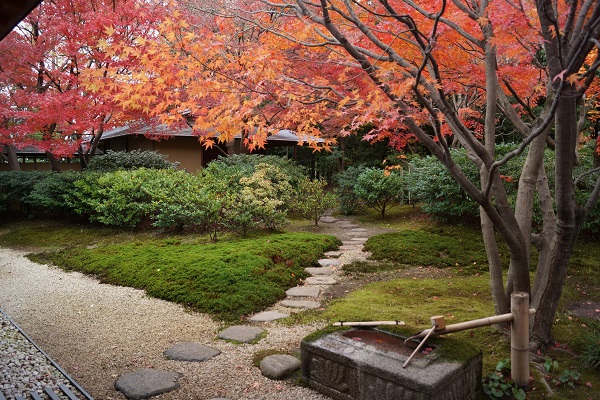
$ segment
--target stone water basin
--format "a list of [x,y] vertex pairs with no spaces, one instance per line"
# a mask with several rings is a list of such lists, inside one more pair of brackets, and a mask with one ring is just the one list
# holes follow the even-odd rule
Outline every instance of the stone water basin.
[[302,341],[301,346],[302,372],[303,378],[311,388],[335,399],[346,400],[474,400],[481,383],[482,356],[480,352],[463,362],[447,360],[439,355],[442,344],[436,347],[426,344],[413,358],[406,368],[401,367],[419,343],[410,341],[405,345],[404,338],[390,333],[373,329],[352,329],[328,334],[313,341]]

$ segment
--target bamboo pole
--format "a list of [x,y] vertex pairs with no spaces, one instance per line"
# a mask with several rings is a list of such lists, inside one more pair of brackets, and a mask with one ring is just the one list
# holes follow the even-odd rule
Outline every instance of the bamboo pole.
[[334,323],[333,326],[347,326],[368,327],[372,327],[382,325],[397,325],[404,326],[406,322],[402,321],[377,321],[355,322],[350,322],[340,321]]
[[[461,331],[464,330],[503,323],[513,321],[514,317],[512,313],[508,313],[495,316],[492,316],[480,319],[468,321],[451,325],[447,325],[444,329],[437,330],[431,335],[434,336]],[[427,329],[408,338],[407,340],[418,339],[424,338],[433,328]],[[535,314],[536,310],[532,308],[527,312],[531,315]]]
[[525,292],[515,292],[511,294],[511,311],[514,319],[511,325],[511,378],[517,386],[525,388],[529,387],[529,314],[528,310],[529,304],[529,295]]

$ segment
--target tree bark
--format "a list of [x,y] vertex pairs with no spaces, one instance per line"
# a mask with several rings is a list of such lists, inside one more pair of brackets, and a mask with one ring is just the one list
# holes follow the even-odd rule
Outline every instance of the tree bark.
[[51,168],[52,171],[56,172],[60,172],[61,170],[61,168],[58,161],[54,155],[50,151],[46,151],[45,153],[49,161]]
[[534,319],[533,335],[538,344],[546,346],[553,342],[552,327],[554,318],[562,292],[567,273],[567,269],[578,232],[576,217],[576,205],[574,187],[572,176],[575,149],[577,142],[576,97],[574,88],[569,88],[562,93],[559,106],[556,112],[555,124],[556,138],[556,204],[557,212],[556,235],[551,251],[547,285],[540,297],[538,310]]
[[16,152],[16,147],[13,145],[7,145],[9,144],[5,145],[5,149],[7,154],[9,165],[11,171],[21,171],[21,167]]

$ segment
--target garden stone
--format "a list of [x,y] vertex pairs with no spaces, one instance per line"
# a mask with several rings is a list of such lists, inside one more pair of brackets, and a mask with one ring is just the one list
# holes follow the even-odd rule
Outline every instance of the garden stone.
[[341,256],[342,254],[342,252],[340,251],[330,251],[323,254],[326,255],[324,256],[331,258],[337,258]]
[[355,228],[350,230],[351,233],[363,233],[368,231],[368,229],[364,228]]
[[290,297],[314,297],[312,298],[318,297],[320,293],[320,289],[315,287],[299,286],[297,286],[286,291],[286,295]]
[[266,357],[261,361],[260,366],[261,373],[266,377],[270,379],[277,380],[282,379],[297,370],[301,367],[301,362],[295,357],[284,354],[277,354]]
[[266,311],[255,315],[249,319],[250,321],[255,322],[267,322],[275,320],[289,317],[289,314],[282,313],[274,311]]
[[344,245],[340,246],[340,249],[345,250],[356,250],[361,248],[358,246],[362,246],[359,244],[354,244],[352,245]]
[[183,343],[178,343],[166,350],[164,353],[168,359],[180,361],[191,361],[198,362],[205,361],[218,355],[222,352],[199,343],[191,342],[181,342]]
[[313,276],[332,275],[334,272],[331,268],[327,267],[319,267],[315,268],[305,268],[306,272]]
[[336,266],[340,265],[340,261],[336,259],[319,259],[318,262],[322,267]]
[[328,216],[324,216],[320,218],[319,222],[328,223],[333,223],[338,221],[339,220],[334,217]]
[[316,309],[320,307],[320,303],[316,301],[312,301],[292,300],[284,300],[280,302],[282,306],[293,308],[315,309]]
[[349,241],[354,242],[364,243],[370,238],[366,237],[356,237],[354,238],[353,238]]
[[332,276],[314,276],[306,279],[305,283],[309,285],[332,285],[336,283],[336,279]]
[[176,380],[183,375],[177,372],[155,370],[148,367],[143,369],[125,374],[119,377],[115,383],[115,388],[123,393],[129,399],[142,399],[168,392],[180,387]]
[[219,333],[218,338],[228,340],[245,343],[251,343],[256,341],[260,339],[266,331],[263,329],[258,327],[241,325],[233,326],[226,329]]

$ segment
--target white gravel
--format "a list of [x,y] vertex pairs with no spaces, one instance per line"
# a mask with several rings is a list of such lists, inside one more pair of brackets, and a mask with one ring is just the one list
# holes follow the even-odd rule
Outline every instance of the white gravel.
[[[255,345],[235,345],[215,338],[223,327],[205,314],[191,312],[178,305],[148,297],[140,290],[103,284],[92,278],[76,272],[68,273],[56,268],[34,263],[24,257],[24,252],[0,248],[0,307],[47,353],[97,400],[124,399],[123,395],[114,389],[114,383],[119,375],[145,367],[151,367],[183,373],[183,377],[179,379],[180,389],[153,398],[158,399],[205,399],[224,397],[231,399],[316,400],[329,399],[314,391],[285,382],[270,380],[262,376],[258,368],[252,365],[252,357],[258,350],[279,349],[283,351],[297,351],[303,337],[321,327],[317,325],[284,326],[275,322],[259,324],[268,330],[268,336]],[[198,342],[219,350],[223,353],[207,362],[197,363],[167,360],[163,355],[163,351],[177,342]]]

